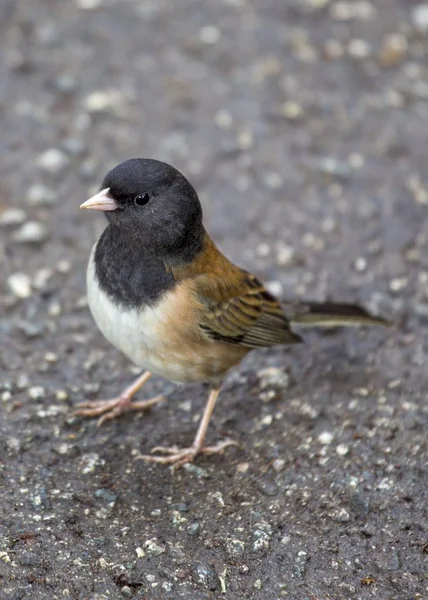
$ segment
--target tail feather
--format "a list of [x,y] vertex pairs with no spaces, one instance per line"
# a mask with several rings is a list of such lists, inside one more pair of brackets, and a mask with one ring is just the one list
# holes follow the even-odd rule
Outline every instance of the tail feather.
[[289,316],[291,323],[299,325],[307,325],[321,327],[354,326],[363,325],[376,325],[389,326],[390,322],[381,317],[371,315],[367,310],[357,305],[342,303],[327,302],[323,303],[311,302],[306,302],[294,306],[291,315]]

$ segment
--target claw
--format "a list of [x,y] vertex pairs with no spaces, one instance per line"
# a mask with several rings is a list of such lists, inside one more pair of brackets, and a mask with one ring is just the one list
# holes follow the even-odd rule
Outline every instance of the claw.
[[238,442],[231,440],[225,440],[212,446],[210,446],[199,448],[195,445],[187,448],[178,448],[177,446],[167,447],[159,446],[152,449],[151,452],[154,453],[164,454],[167,456],[139,455],[135,459],[158,464],[172,465],[174,469],[182,466],[187,463],[193,462],[196,456],[200,454],[212,455],[217,454],[222,454],[227,447],[234,446],[239,446]]

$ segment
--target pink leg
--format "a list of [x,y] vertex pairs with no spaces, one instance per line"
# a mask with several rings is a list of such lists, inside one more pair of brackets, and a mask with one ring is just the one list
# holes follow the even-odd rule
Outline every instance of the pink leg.
[[148,400],[132,402],[133,396],[141,389],[151,376],[150,372],[146,370],[134,383],[128,387],[116,398],[110,400],[88,401],[80,403],[72,414],[72,416],[79,416],[90,417],[102,415],[99,419],[97,425],[100,426],[106,421],[116,418],[125,412],[132,410],[138,411],[145,410],[163,400],[164,396],[157,396]]
[[230,446],[238,446],[237,442],[230,440],[225,440],[212,446],[204,447],[204,443],[208,426],[219,394],[220,389],[216,388],[211,390],[199,427],[192,446],[187,448],[178,448],[177,446],[169,447],[157,447],[153,448],[152,452],[157,452],[161,454],[165,454],[168,456],[141,455],[136,458],[150,462],[164,464],[171,464],[176,468],[193,461],[198,454],[205,454],[210,455],[223,453],[224,449]]

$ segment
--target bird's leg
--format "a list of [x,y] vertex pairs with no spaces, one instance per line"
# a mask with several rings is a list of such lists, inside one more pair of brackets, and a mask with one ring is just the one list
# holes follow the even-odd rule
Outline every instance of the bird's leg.
[[165,454],[167,456],[140,455],[136,458],[150,462],[164,464],[170,464],[177,467],[193,461],[198,454],[205,454],[210,455],[223,453],[226,448],[233,445],[238,446],[237,442],[230,440],[225,440],[212,446],[204,446],[206,433],[219,393],[219,388],[213,388],[209,395],[207,403],[192,446],[185,448],[178,448],[177,446],[169,447],[156,447],[152,449],[153,453]]
[[165,398],[161,395],[150,399],[136,402],[132,402],[133,396],[141,389],[151,376],[150,372],[146,370],[134,383],[128,387],[117,397],[110,400],[87,401],[78,404],[77,408],[72,414],[72,416],[82,416],[87,417],[100,416],[97,425],[101,426],[105,421],[114,419],[123,413],[132,410],[138,411],[147,409]]

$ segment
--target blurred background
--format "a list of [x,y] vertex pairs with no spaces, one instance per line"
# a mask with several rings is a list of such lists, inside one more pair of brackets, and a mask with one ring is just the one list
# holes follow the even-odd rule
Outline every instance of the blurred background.
[[[327,598],[340,582],[340,598],[426,598],[422,544],[427,538],[426,487],[421,478],[427,460],[425,404],[428,312],[428,2],[408,0],[68,0],[0,0],[0,337],[1,444],[6,467],[0,503],[16,512],[2,519],[11,563],[0,554],[0,589],[5,581],[7,598],[87,598],[122,597],[209,599],[227,587],[226,598],[304,598]],[[196,187],[204,206],[206,226],[223,251],[237,263],[260,274],[278,296],[358,301],[396,321],[393,332],[363,331],[327,336],[309,334],[307,347],[254,353],[232,376],[210,434],[215,439],[226,433],[242,441],[245,451],[177,475],[132,461],[134,449],[146,451],[157,443],[190,441],[206,393],[198,386],[178,391],[176,401],[143,417],[126,418],[95,431],[95,423],[65,424],[71,406],[84,399],[112,396],[133,377],[129,363],[104,341],[90,318],[85,301],[85,268],[90,249],[104,223],[103,217],[79,213],[78,206],[97,189],[108,169],[124,159],[142,156],[168,161],[184,173]],[[147,393],[166,389],[164,382],[153,381]],[[38,525],[43,518],[52,523],[51,531]],[[58,539],[65,558],[56,555]],[[29,531],[36,541],[20,538]],[[156,538],[159,547],[144,543]]]

